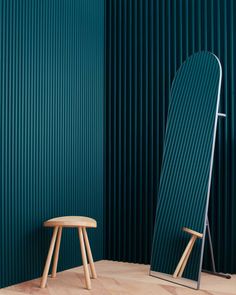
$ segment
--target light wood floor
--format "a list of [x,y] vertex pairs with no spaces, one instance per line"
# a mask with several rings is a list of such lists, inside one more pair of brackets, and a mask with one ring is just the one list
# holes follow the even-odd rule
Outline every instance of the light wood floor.
[[236,275],[233,276],[231,280],[228,280],[210,275],[206,274],[202,274],[201,290],[198,291],[183,287],[157,279],[148,275],[149,267],[146,265],[106,261],[100,261],[95,263],[98,275],[98,279],[92,281],[92,290],[89,291],[84,289],[84,279],[82,266],[80,267],[58,273],[57,278],[53,279],[49,278],[47,288],[43,289],[39,289],[39,279],[26,282],[0,290],[0,295],[20,295],[24,294],[51,295],[62,295],[66,294],[71,295],[78,295],[83,294],[87,295],[91,294],[102,295],[123,295],[140,294],[144,295],[148,294],[163,295],[192,295],[229,295],[236,294]]

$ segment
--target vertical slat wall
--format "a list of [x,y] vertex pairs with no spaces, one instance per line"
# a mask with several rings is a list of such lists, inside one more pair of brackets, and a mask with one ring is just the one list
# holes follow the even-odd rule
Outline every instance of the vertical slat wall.
[[[236,257],[234,252],[236,244],[236,170],[235,126],[236,124],[235,85],[236,51],[236,2],[232,0],[128,0],[106,0],[106,136],[107,140],[106,165],[106,258],[116,260],[149,263],[150,258],[153,230],[158,189],[170,89],[173,78],[177,70],[183,61],[193,53],[202,50],[207,50],[216,54],[222,63],[223,73],[223,80],[220,111],[227,113],[227,119],[220,119],[218,128],[209,215],[217,266],[218,270],[232,273],[236,273]],[[209,263],[209,254],[204,261]]]
[[[42,228],[43,221],[55,216],[66,215],[88,215],[98,220],[98,229],[87,232],[91,238],[91,245],[95,259],[101,259],[103,255],[103,175],[104,81],[104,4],[102,0],[0,0],[0,141],[1,177],[0,186],[0,287],[41,276],[49,245],[51,230]],[[59,259],[59,270],[74,267],[81,264],[78,236],[77,231],[67,229],[62,233],[61,253]]]

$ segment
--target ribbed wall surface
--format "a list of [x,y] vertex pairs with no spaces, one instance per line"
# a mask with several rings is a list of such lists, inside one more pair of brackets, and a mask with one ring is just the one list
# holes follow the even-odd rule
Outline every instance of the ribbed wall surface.
[[[101,259],[103,254],[103,153],[104,47],[104,4],[102,0],[0,0],[0,135],[1,175],[0,238],[0,287],[41,276],[49,244],[51,229],[42,229],[42,222],[54,216],[63,215],[88,215],[98,220],[98,229],[89,231],[91,245],[95,259]],[[59,270],[76,266],[81,263],[77,231],[65,230],[62,235],[61,255],[59,259]]]
[[216,54],[221,60],[223,71],[223,75],[220,110],[227,113],[227,119],[221,119],[218,128],[209,215],[210,219],[217,267],[219,271],[236,272],[236,257],[234,252],[236,244],[236,203],[235,199],[236,189],[235,129],[236,119],[235,93],[236,43],[236,4],[234,0],[196,0],[192,1],[184,0],[135,0],[131,1],[119,0],[106,0],[106,7],[106,73],[106,93],[107,97],[106,110],[106,133],[107,143],[106,172],[107,176],[106,193],[106,224],[107,232],[106,255],[108,259],[149,263],[150,259],[156,204],[163,150],[163,145],[168,107],[170,88],[175,73],[184,60],[193,53],[202,50],[207,50]]
[[[173,274],[185,248],[189,241],[190,235],[183,232],[181,228],[186,227],[204,234],[205,226],[205,217],[208,198],[209,181],[211,176],[212,147],[214,143],[218,108],[219,107],[218,98],[219,87],[221,76],[221,70],[217,59],[213,54],[206,52],[201,52],[193,55],[184,62],[176,74],[171,86],[170,101],[168,113],[164,150],[158,197],[153,240],[151,263],[151,270],[169,274]],[[198,277],[201,257],[202,245],[202,239],[198,239],[196,242],[183,274],[184,277],[197,281]]]

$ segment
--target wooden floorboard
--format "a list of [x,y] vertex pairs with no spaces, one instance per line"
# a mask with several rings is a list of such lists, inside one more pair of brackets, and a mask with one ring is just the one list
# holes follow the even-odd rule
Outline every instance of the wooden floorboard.
[[144,295],[148,294],[163,295],[192,295],[236,295],[236,275],[233,276],[231,280],[228,280],[207,274],[203,273],[202,276],[201,290],[197,291],[184,287],[180,286],[155,278],[148,275],[149,270],[149,266],[145,265],[119,262],[105,261],[100,261],[95,263],[96,269],[98,274],[98,278],[92,280],[92,290],[89,291],[84,288],[85,283],[83,273],[83,268],[79,267],[58,273],[56,278],[48,278],[47,288],[43,289],[39,289],[40,279],[38,279],[26,282],[6,288],[0,290],[0,295],[20,295],[24,294],[51,295],[84,295],[92,294],[101,295],[129,295],[133,294],[137,295],[141,294]]

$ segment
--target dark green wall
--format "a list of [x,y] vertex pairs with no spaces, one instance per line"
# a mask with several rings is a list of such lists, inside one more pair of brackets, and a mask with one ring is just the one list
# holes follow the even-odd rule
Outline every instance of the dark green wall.
[[[216,54],[221,61],[223,70],[223,80],[221,96],[221,111],[227,113],[227,119],[221,119],[218,128],[209,215],[211,225],[217,270],[236,273],[236,258],[235,254],[236,240],[236,156],[235,135],[236,115],[235,92],[236,88],[235,79],[236,57],[236,2],[232,0],[114,0],[106,0],[106,6],[106,120],[106,136],[107,140],[106,167],[106,242],[106,257],[110,259],[136,262],[149,263],[150,259],[156,205],[163,149],[163,145],[171,84],[176,71],[185,59],[193,53],[202,50],[207,50]],[[208,256],[205,262],[209,262]]]
[[[104,4],[102,0],[0,0],[0,135],[1,175],[0,186],[0,287],[41,276],[49,244],[51,229],[42,229],[42,222],[54,216],[63,215],[88,215],[98,220],[98,229],[89,231],[94,258],[100,260],[103,256],[103,184],[104,76]],[[63,232],[59,270],[73,267],[81,264],[77,231],[67,230]]]

